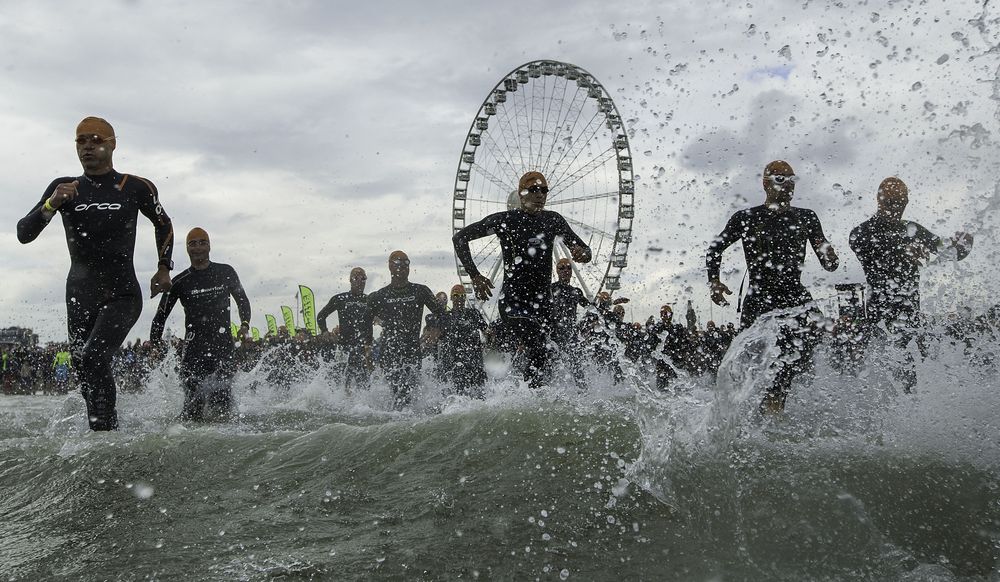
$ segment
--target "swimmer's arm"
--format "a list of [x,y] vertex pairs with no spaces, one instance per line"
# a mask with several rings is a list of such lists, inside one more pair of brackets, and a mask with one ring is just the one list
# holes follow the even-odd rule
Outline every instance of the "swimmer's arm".
[[710,242],[706,255],[706,266],[710,283],[719,282],[723,252],[742,237],[743,230],[743,225],[742,214],[739,212],[731,216],[725,227],[721,233]]
[[421,286],[419,291],[423,305],[436,315],[440,316],[446,314],[446,307],[440,304],[436,299],[432,291],[427,286]]
[[170,268],[174,242],[174,235],[171,220],[160,204],[156,187],[151,182],[140,178],[147,188],[138,193],[140,212],[149,219],[154,226],[155,238],[157,250],[158,265]]
[[150,332],[150,342],[157,342],[161,341],[166,321],[172,310],[178,298],[178,293],[168,291],[162,295],[152,322]]
[[323,333],[327,333],[328,329],[326,321],[329,316],[334,312],[338,310],[339,306],[336,300],[336,296],[333,296],[328,302],[320,311],[317,315],[317,321],[320,329]]
[[46,189],[40,200],[31,209],[17,224],[17,236],[20,243],[25,244],[29,243],[36,239],[42,231],[49,223],[57,212],[47,210],[44,206],[46,202],[53,194],[58,185],[66,181],[66,179],[61,179],[52,182]]
[[249,323],[251,319],[252,310],[250,301],[245,291],[235,270],[232,271],[232,280],[230,294],[236,302],[241,325],[241,327],[249,327]]
[[473,278],[480,275],[472,255],[469,245],[471,241],[494,234],[494,226],[496,214],[487,217],[482,220],[469,225],[462,229],[453,236],[453,244],[456,255],[470,277]]
[[839,266],[839,258],[830,242],[826,238],[819,220],[815,213],[810,212],[810,243],[818,259],[825,270],[831,272],[836,270]]
[[559,217],[562,222],[562,226],[563,232],[560,233],[563,239],[564,244],[569,248],[574,262],[583,263],[589,263],[592,257],[592,252],[590,248],[571,228],[565,218],[560,215]]

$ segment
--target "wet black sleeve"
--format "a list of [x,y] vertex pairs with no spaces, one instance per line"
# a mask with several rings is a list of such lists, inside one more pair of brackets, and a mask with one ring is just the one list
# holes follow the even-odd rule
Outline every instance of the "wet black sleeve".
[[559,226],[560,232],[557,234],[562,237],[565,245],[570,248],[577,247],[581,247],[587,249],[588,253],[592,251],[590,248],[572,229],[566,219],[560,215],[557,215],[560,225]]
[[482,313],[478,311],[474,311],[474,315],[478,329],[483,332],[486,332],[488,328],[488,324],[482,314]]
[[806,215],[808,237],[815,254],[822,265],[827,271],[835,271],[839,265],[839,259],[831,262],[827,262],[827,255],[820,250],[823,245],[832,246],[825,235],[818,217],[813,211],[809,210]]
[[575,288],[577,296],[578,297],[577,302],[578,306],[583,307],[588,307],[591,305],[582,290],[583,289]]
[[42,208],[46,200],[51,197],[58,184],[68,182],[72,182],[73,178],[60,178],[52,182],[46,189],[41,198],[32,208],[17,224],[17,236],[20,243],[25,244],[32,242],[50,222],[42,213]]
[[236,303],[241,324],[245,323],[249,324],[251,317],[251,304],[238,276],[234,268],[230,267],[230,293]]
[[940,250],[943,243],[941,238],[931,233],[928,229],[917,223],[913,222],[907,222],[907,229],[912,228],[914,232],[913,239],[916,242],[928,251],[936,253]]
[[367,303],[370,313],[373,318],[380,318],[384,306],[384,302],[382,290],[379,290],[367,296]]
[[482,220],[465,227],[453,236],[453,243],[456,255],[470,277],[480,276],[469,246],[470,241],[485,237],[495,233],[495,228],[500,212],[486,217]]
[[173,230],[171,221],[160,204],[158,198],[158,192],[152,183],[143,178],[136,177],[148,187],[139,191],[139,211],[154,224],[158,260],[158,264],[169,264],[172,255],[174,240]]
[[419,301],[434,314],[440,317],[446,313],[446,308],[437,301],[432,291],[427,286],[419,285]]
[[317,319],[320,330],[325,333],[329,330],[326,321],[327,318],[335,312],[339,311],[343,306],[343,302],[338,300],[339,296],[333,296],[317,315]]
[[741,211],[732,215],[724,229],[710,244],[706,256],[706,263],[709,281],[719,279],[720,275],[723,252],[742,237],[744,230],[744,213]]
[[159,302],[156,312],[152,321],[150,332],[150,341],[161,341],[166,321],[179,297],[177,292],[173,288],[169,291],[163,293]]

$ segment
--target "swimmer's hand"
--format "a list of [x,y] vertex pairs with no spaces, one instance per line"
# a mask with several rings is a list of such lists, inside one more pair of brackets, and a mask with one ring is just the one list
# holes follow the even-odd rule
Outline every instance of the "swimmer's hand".
[[484,301],[488,300],[492,295],[492,290],[494,286],[491,280],[483,275],[480,274],[472,277],[472,282],[477,299]]
[[728,306],[729,302],[725,299],[724,295],[732,295],[731,290],[723,283],[719,279],[710,280],[711,292],[711,300],[717,305],[724,306]]
[[155,297],[160,293],[169,291],[172,285],[169,270],[164,266],[159,266],[157,271],[152,278],[150,284],[151,298]]
[[572,246],[570,250],[573,261],[580,263],[590,263],[592,256],[591,251],[589,248],[582,246]]

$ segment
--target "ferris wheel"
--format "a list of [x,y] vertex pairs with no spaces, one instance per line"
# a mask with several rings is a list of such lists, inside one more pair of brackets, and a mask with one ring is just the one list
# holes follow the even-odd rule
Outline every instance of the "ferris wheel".
[[[585,264],[573,263],[574,281],[591,300],[598,292],[619,290],[621,270],[626,268],[634,215],[634,186],[631,151],[621,117],[609,93],[590,73],[574,65],[550,60],[528,62],[505,75],[484,100],[471,125],[461,153],[455,181],[452,215],[454,232],[493,213],[520,207],[517,182],[526,171],[539,171],[546,176],[550,190],[545,208],[560,213],[592,250],[592,262]],[[495,236],[472,241],[470,246],[478,269],[498,287],[503,275],[501,248]],[[472,300],[472,281],[456,256],[456,266],[461,281]],[[496,295],[481,307],[490,318],[496,318]],[[570,257],[569,249],[560,242],[554,250],[555,258]]]

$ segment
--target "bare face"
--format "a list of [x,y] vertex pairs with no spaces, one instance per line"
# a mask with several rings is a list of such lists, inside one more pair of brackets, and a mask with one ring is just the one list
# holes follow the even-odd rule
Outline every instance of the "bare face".
[[112,167],[112,155],[115,148],[115,138],[105,138],[95,134],[79,134],[76,139],[76,145],[78,157],[86,173],[96,173],[106,171]]
[[211,250],[210,241],[206,234],[195,234],[188,238],[186,245],[186,249],[191,262],[194,263],[208,260]]
[[349,279],[352,290],[353,289],[358,289],[362,292],[366,286],[367,276],[365,270],[359,267],[352,269]]
[[393,279],[407,279],[409,274],[410,261],[407,255],[401,251],[395,251],[390,255],[388,263],[390,274]]
[[540,178],[536,178],[523,185],[519,192],[522,207],[529,212],[538,212],[543,210],[547,199],[548,187],[544,180]]
[[556,269],[559,282],[566,284],[570,281],[572,274],[572,266],[569,260],[564,259],[560,259],[556,265]]
[[766,166],[763,177],[763,186],[770,202],[784,204],[790,203],[794,193],[795,185],[797,179],[792,168],[787,162],[781,161],[773,161]]
[[673,312],[672,308],[668,304],[661,307],[660,313],[661,321],[664,323],[669,324],[672,322]]

